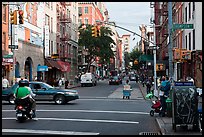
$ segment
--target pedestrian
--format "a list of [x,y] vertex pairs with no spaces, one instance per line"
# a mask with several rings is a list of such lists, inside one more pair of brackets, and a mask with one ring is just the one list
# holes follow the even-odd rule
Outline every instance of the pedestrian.
[[61,79],[62,79],[62,87],[65,83],[65,81],[64,74]]
[[66,80],[65,83],[65,89],[68,89],[69,84],[69,80]]
[[63,87],[62,86],[62,79],[60,77],[58,84],[59,88]]
[[5,75],[4,77],[1,78],[3,78],[2,81],[2,88],[5,89],[9,87],[9,82],[7,78],[6,77]]
[[168,97],[171,87],[171,84],[168,77],[162,77],[162,79],[160,87],[159,86],[160,94],[159,92],[161,104],[162,108],[159,114],[161,117],[164,117],[166,112],[167,105],[166,101]]
[[151,77],[149,77],[146,81],[146,88],[147,94],[149,94],[151,90],[152,84]]

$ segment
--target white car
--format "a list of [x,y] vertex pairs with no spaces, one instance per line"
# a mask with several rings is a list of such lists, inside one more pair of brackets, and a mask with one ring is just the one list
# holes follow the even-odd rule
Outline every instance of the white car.
[[94,74],[90,73],[86,73],[82,75],[81,76],[81,85],[82,87],[87,85],[96,86],[97,82],[97,80]]

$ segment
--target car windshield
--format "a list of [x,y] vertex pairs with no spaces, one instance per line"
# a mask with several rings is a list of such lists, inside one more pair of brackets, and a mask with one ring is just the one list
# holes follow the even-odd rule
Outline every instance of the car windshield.
[[46,83],[43,83],[43,87],[47,89],[52,89],[55,88],[50,85]]

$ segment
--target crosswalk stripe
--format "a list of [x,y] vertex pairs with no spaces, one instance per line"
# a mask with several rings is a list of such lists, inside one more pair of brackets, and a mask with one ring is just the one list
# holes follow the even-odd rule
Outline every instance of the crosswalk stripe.
[[66,131],[60,131],[44,130],[38,130],[22,129],[2,129],[2,132],[17,133],[26,133],[33,134],[31,133],[38,134],[50,134],[54,135],[52,134],[63,135],[99,135],[99,133],[89,132],[82,132]]
[[[149,112],[140,112],[126,111],[111,111],[97,110],[37,110],[37,112],[44,112],[48,111],[53,112],[82,112],[97,113],[114,113],[129,114],[144,114],[149,115]],[[16,110],[2,110],[2,112],[7,112],[14,111]]]
[[[37,118],[40,120],[54,120],[58,121],[56,120],[61,121],[74,121],[89,122],[96,122],[111,123],[117,123],[132,124],[139,124],[139,122],[131,121],[122,121],[108,120],[100,120],[96,119],[98,120],[90,119],[71,119],[57,118]],[[17,118],[12,117],[14,118],[11,117],[9,118],[1,118],[4,120],[15,119]]]

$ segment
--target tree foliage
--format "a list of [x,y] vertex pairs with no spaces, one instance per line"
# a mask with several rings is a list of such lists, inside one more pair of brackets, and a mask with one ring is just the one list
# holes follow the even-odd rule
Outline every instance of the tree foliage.
[[82,24],[79,28],[79,39],[78,44],[88,50],[88,55],[86,55],[87,60],[86,61],[88,64],[88,69],[89,71],[89,67],[95,60],[96,62],[96,57],[99,57],[99,63],[106,64],[111,61],[109,59],[114,57],[114,54],[112,50],[111,49],[110,45],[113,44],[115,45],[115,43],[113,39],[111,38],[112,34],[112,32],[110,28],[101,26],[100,29],[100,34],[102,34],[98,37],[92,37],[92,32],[91,27],[92,29],[93,25],[86,25],[86,28],[81,27],[83,26]]

